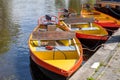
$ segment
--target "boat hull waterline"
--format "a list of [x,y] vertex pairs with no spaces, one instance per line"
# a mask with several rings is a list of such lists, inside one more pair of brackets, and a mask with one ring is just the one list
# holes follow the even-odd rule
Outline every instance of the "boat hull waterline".
[[[82,46],[79,40],[75,37],[75,33],[73,32],[68,31],[64,31],[59,28],[60,25],[58,25],[57,21],[53,21],[56,23],[48,26],[55,26],[56,26],[57,30],[57,31],[52,30],[56,27],[52,28],[52,27],[49,29],[48,27],[47,30],[45,30],[43,29],[47,26],[39,23],[41,22],[39,21],[38,27],[37,25],[30,35],[28,45],[29,45],[30,55],[31,59],[42,69],[43,73],[44,73],[48,76],[52,79],[54,75],[56,75],[60,78],[56,80],[59,80],[61,77],[64,80],[68,78],[79,69],[82,64],[83,58],[83,53]],[[48,75],[47,72],[49,72],[53,73],[53,76],[51,76],[51,74]],[[54,45],[52,44],[55,43]],[[44,18],[43,16],[42,18]],[[38,19],[40,20],[42,19]],[[41,34],[43,35],[40,35]]]

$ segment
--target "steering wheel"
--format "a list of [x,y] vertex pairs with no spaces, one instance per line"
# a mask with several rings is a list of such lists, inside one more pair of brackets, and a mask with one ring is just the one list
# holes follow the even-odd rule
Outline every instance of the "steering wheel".
[[50,19],[47,19],[46,16],[43,16],[39,18],[38,23],[39,24],[45,24],[43,25],[48,24],[58,24],[58,18],[56,16],[50,15],[49,16]]

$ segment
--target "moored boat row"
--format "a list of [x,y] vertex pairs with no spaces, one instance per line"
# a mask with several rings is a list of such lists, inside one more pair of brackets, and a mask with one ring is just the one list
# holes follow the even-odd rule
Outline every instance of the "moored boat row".
[[[53,80],[65,80],[69,78],[71,76],[82,66],[83,58],[83,50],[81,42],[84,39],[89,41],[90,40],[100,40],[105,41],[109,38],[109,34],[108,33],[104,27],[110,27],[110,23],[111,25],[112,23],[111,28],[114,27],[115,29],[116,25],[115,27],[116,24],[118,29],[119,25],[119,22],[115,21],[115,24],[113,20],[112,22],[111,20],[112,19],[107,16],[108,17],[104,17],[102,13],[99,13],[106,19],[102,19],[99,14],[99,17],[93,15],[91,12],[98,14],[97,12],[91,11],[90,14],[84,10],[82,10],[82,17],[75,14],[71,16],[63,16],[61,20],[56,17],[57,16],[47,15],[43,16],[38,19],[38,24],[30,35],[28,43],[30,52],[30,56],[33,61],[37,64],[39,68],[42,72]],[[110,20],[108,20],[109,18]]]
[[94,20],[95,23],[100,25],[105,28],[109,29],[113,29],[111,30],[116,29],[120,28],[120,21],[113,17],[99,11],[98,12],[95,8],[91,8],[89,11],[87,7],[83,5],[83,7],[81,11],[81,15],[84,17],[94,17],[95,21]]
[[[102,42],[105,42],[109,37],[109,35],[107,31],[102,26],[95,23],[94,21],[94,17],[81,17],[80,15],[76,15],[78,14],[74,11],[73,10],[69,10],[71,11],[70,13],[68,8],[68,12],[66,9],[63,9],[63,11],[60,11],[64,13],[59,13],[59,17],[60,15],[59,19],[61,23],[62,24],[66,25],[70,28],[66,29],[70,31],[75,31],[76,33],[76,37],[79,38],[79,39],[82,44],[82,46],[86,46],[85,49],[86,47],[89,48],[93,49],[93,47],[98,47],[95,45],[97,45]],[[90,42],[89,44],[85,42]]]

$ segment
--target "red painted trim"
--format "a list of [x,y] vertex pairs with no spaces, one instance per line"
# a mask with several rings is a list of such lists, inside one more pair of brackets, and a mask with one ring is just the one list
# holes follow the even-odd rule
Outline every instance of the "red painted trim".
[[79,59],[72,69],[69,70],[69,77],[71,75],[79,68],[83,61],[83,51],[82,46],[79,46],[80,51],[81,55],[80,55]]
[[[76,63],[75,65],[71,70],[67,71],[63,70],[48,64],[38,58],[34,55],[32,51],[30,51],[30,55],[33,61],[40,66],[48,70],[63,76],[68,77],[75,72],[82,63],[83,58],[82,57],[82,53],[81,55],[78,62],[77,61],[77,65]],[[81,52],[82,52],[82,51],[81,50]]]
[[99,36],[95,35],[91,35],[85,34],[76,33],[76,37],[78,38],[89,39],[102,40],[107,40],[108,38],[108,36],[101,36],[97,35]]
[[120,28],[120,25],[111,23],[104,23],[94,22],[97,24],[103,26],[101,27],[110,28],[116,29],[114,28]]
[[[66,77],[68,76],[68,72],[55,67],[46,63],[35,56],[31,50],[30,55],[31,57],[34,62],[38,65],[48,70],[56,73],[62,75]],[[61,73],[61,71],[64,71],[64,73]]]

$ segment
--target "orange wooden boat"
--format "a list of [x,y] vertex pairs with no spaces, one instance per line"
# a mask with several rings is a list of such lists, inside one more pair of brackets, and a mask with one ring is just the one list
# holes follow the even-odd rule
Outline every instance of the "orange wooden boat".
[[71,31],[75,31],[76,33],[76,37],[79,38],[85,39],[100,40],[107,40],[108,38],[108,32],[103,28],[101,26],[94,23],[92,18],[88,18],[76,17],[70,17],[72,18],[67,18],[60,22],[61,25],[66,25],[69,27],[63,27],[64,30]]
[[40,18],[38,22],[40,24],[38,24],[30,35],[28,45],[29,45],[30,55],[31,59],[36,63],[41,71],[46,75],[53,80],[65,80],[69,78],[73,73],[75,73],[78,68],[82,65],[83,57],[83,52],[81,44],[77,38],[76,39],[75,34],[74,32],[66,31],[61,30],[59,27],[57,18],[54,16],[48,17],[47,21],[45,16],[44,16]]
[[100,25],[105,28],[110,29],[116,29],[120,28],[120,21],[113,17],[101,12],[94,9],[95,8],[88,10],[85,5],[83,5],[83,7],[81,11],[81,15],[84,17],[94,17],[95,21],[94,20],[95,23]]
[[85,39],[100,40],[107,40],[108,38],[108,33],[102,26],[97,24],[94,22],[94,18],[90,17],[82,17],[79,15],[77,15],[77,14],[74,10],[70,9],[66,10],[68,9],[61,9],[61,10],[60,14],[58,11],[59,21],[60,19],[60,24],[68,26],[68,29],[65,28],[67,27],[62,27],[66,29],[63,30],[74,31],[76,32],[76,37],[79,38]]
[[[99,25],[94,22],[94,18],[85,17],[87,18],[81,17],[82,16],[78,15],[77,14],[74,10],[70,10],[70,11],[69,13],[69,8],[68,11],[66,11],[62,13],[62,10],[61,13],[59,13],[59,18],[61,26],[62,25],[66,25],[69,27],[65,28],[67,27],[61,27],[65,30],[70,31],[75,31],[76,33],[76,37],[79,38],[80,42],[82,43],[83,47],[92,49],[92,50],[99,45],[101,45],[101,43],[103,43],[109,38],[107,30],[103,28],[103,27]],[[61,9],[63,10],[65,9]]]
[[66,28],[67,27],[64,27],[62,28],[68,31],[75,31],[76,32],[76,36],[80,41],[82,43],[83,47],[92,49],[92,50],[96,48],[94,47],[96,47],[102,43],[103,43],[109,38],[108,33],[104,28],[99,25],[95,24],[96,23],[91,22],[91,18],[79,18],[81,17],[77,18],[79,17],[75,18],[76,17],[72,18],[68,18],[63,21],[60,22],[61,25],[66,25],[70,26]]

